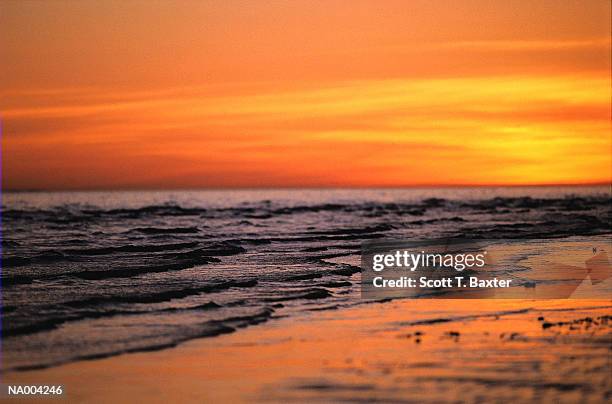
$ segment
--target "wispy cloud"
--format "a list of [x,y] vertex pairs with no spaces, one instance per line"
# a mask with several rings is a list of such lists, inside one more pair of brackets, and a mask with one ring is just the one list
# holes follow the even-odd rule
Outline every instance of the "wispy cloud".
[[[19,167],[26,163],[14,160],[26,151],[43,156],[62,147],[66,153],[78,150],[97,154],[111,172],[113,149],[131,164],[147,167],[154,161],[173,161],[165,170],[172,179],[191,172],[179,184],[197,186],[197,174],[219,178],[218,183],[246,184],[252,176],[243,174],[255,168],[275,185],[300,185],[306,177],[331,185],[347,180],[349,185],[391,185],[427,183],[524,183],[609,180],[610,80],[596,76],[502,76],[494,77],[407,80],[369,80],[340,82],[333,85],[229,95],[213,93],[201,88],[177,89],[155,92],[126,92],[125,95],[68,91],[66,99],[58,92],[53,100],[23,103],[13,100],[14,107],[2,111],[6,121],[4,146],[8,153],[9,167]],[[68,154],[57,170],[69,170],[71,158]],[[284,169],[282,178],[272,173]],[[22,97],[40,97],[34,93]]]

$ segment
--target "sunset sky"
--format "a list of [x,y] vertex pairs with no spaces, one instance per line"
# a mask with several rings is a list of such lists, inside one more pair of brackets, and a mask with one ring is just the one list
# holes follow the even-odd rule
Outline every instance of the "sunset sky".
[[456,1],[331,1],[0,1],[0,107],[2,123],[2,169],[4,189],[89,189],[314,186],[375,186],[598,183],[611,181],[611,8],[609,0],[547,1]]

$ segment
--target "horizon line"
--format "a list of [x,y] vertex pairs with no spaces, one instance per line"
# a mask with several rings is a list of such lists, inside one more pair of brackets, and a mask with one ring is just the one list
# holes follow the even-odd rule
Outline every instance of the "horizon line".
[[211,191],[256,190],[339,190],[408,189],[449,188],[517,188],[562,187],[589,187],[610,186],[612,191],[612,181],[577,183],[553,183],[531,184],[430,184],[408,185],[383,185],[361,186],[333,185],[307,186],[256,186],[198,187],[112,187],[86,188],[45,188],[1,189],[0,193],[25,193],[48,192],[135,192],[144,191]]

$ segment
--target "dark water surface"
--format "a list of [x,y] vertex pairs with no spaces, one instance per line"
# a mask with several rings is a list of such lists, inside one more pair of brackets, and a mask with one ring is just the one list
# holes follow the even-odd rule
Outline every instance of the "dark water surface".
[[556,238],[610,234],[610,187],[540,188],[487,188],[386,190],[320,190],[12,193],[3,194],[2,287],[3,369],[24,369],[50,366],[71,361],[174,346],[185,340],[227,333],[277,317],[317,310],[334,309],[360,303],[358,257],[361,241],[383,238],[425,239],[460,236],[473,239]]

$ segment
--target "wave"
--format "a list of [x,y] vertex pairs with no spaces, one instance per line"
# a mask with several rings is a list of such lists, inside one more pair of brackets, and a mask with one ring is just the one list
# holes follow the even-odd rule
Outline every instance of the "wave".
[[123,344],[129,346],[125,349],[109,350],[91,354],[75,355],[59,360],[46,361],[41,363],[13,366],[4,370],[23,371],[39,370],[72,362],[86,360],[96,360],[128,353],[145,352],[156,351],[175,347],[182,343],[193,339],[211,337],[234,332],[238,329],[263,323],[271,319],[275,311],[270,307],[266,307],[258,312],[247,316],[241,316],[229,317],[225,319],[208,321],[193,327],[184,327],[184,332],[180,332],[166,337],[167,341],[159,343],[149,344],[145,341],[133,340]]
[[73,272],[67,275],[68,276],[86,280],[97,280],[117,278],[129,278],[145,274],[184,270],[199,265],[208,264],[214,262],[219,262],[221,261],[213,257],[200,257],[202,258],[189,260],[183,262],[135,267],[119,269],[99,270],[89,270],[77,272]]
[[158,291],[147,293],[119,294],[110,296],[102,296],[70,301],[62,303],[62,305],[76,308],[80,308],[117,303],[159,303],[176,299],[181,299],[190,296],[221,291],[231,288],[249,288],[257,285],[258,281],[254,279],[248,280],[230,280],[201,286]]
[[[10,219],[45,218],[62,222],[73,220],[93,220],[107,217],[128,218],[188,216],[217,217],[225,215],[253,219],[267,219],[283,215],[330,212],[399,213],[411,215],[421,215],[428,209],[460,209],[493,210],[502,208],[515,209],[543,209],[556,208],[566,211],[589,211],[595,207],[609,205],[610,195],[597,195],[583,196],[569,195],[561,198],[534,198],[529,196],[519,197],[496,197],[488,199],[454,200],[439,198],[424,199],[419,202],[373,202],[327,203],[278,207],[273,207],[265,201],[248,206],[215,208],[193,207],[184,207],[177,204],[153,205],[135,208],[102,209],[71,207],[59,207],[52,209],[19,209],[3,207],[3,216]],[[149,230],[145,227],[142,232],[156,232],[154,226]]]
[[114,309],[101,311],[97,310],[81,311],[57,317],[53,317],[38,321],[28,324],[16,326],[11,326],[9,322],[3,329],[3,338],[12,337],[53,330],[65,323],[79,321],[87,319],[98,319],[108,317],[137,315],[159,313],[184,311],[207,311],[224,307],[212,301],[205,303],[191,307],[177,308],[167,308],[155,310],[118,310]]
[[[4,273],[0,279],[3,287],[12,287],[20,285],[30,284],[36,280],[46,280],[59,279],[65,277],[91,281],[118,278],[129,278],[147,274],[178,271],[202,265],[221,262],[217,256],[226,256],[238,254],[247,251],[242,247],[226,243],[214,243],[208,246],[186,251],[179,251],[190,247],[199,246],[197,242],[157,245],[125,245],[121,246],[72,250],[67,250],[63,252],[49,251],[29,257],[3,257],[2,264],[5,268],[25,267],[34,264],[40,265],[62,261],[73,261],[81,263],[78,256],[99,256],[115,254],[115,260],[110,264],[103,261],[94,265],[94,262],[86,262],[87,266],[94,267],[79,271],[43,272],[30,270],[28,274]],[[154,252],[167,252],[153,257],[143,257],[151,263],[136,266],[128,262],[129,256],[122,256],[117,253],[131,253]],[[97,267],[104,267],[104,269],[94,269]],[[167,251],[180,250],[176,252]]]
[[285,296],[266,298],[265,301],[271,302],[275,302],[297,300],[307,300],[322,299],[327,298],[333,296],[333,293],[327,289],[323,288],[312,288],[310,289],[304,290],[297,293],[291,294]]
[[192,248],[198,246],[199,242],[185,242],[181,243],[157,244],[144,244],[140,245],[134,244],[115,246],[101,247],[81,249],[71,249],[63,251],[67,255],[106,255],[124,252],[159,252],[176,250],[180,250],[188,248]]
[[200,232],[200,229],[197,227],[182,227],[170,228],[148,227],[141,227],[128,230],[127,234],[128,233],[138,233],[152,235],[177,234],[195,234]]

